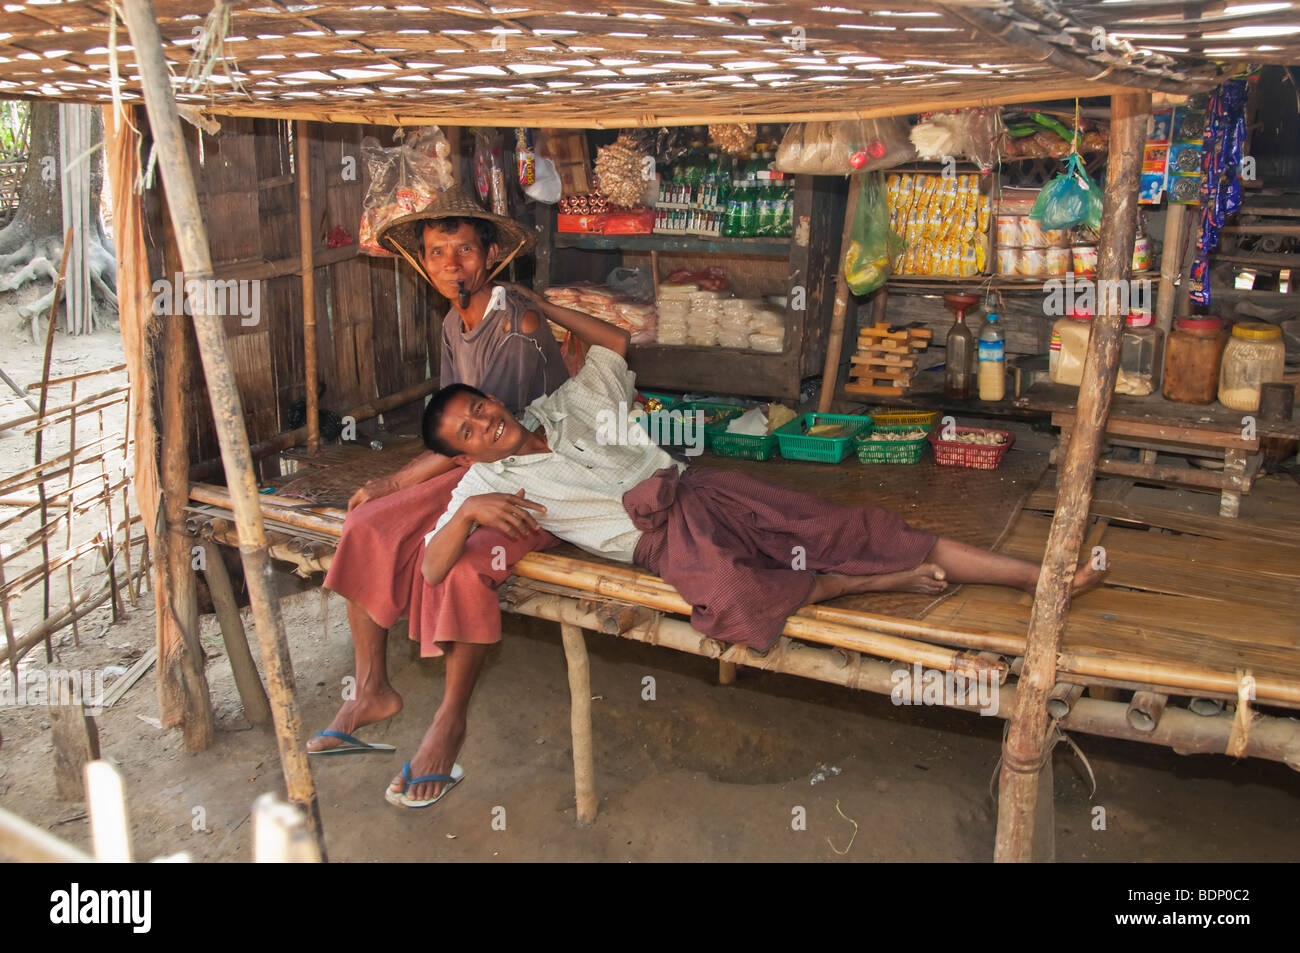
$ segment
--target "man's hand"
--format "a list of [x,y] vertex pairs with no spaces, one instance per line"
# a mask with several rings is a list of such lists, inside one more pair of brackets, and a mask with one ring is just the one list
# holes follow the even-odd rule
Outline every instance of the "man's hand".
[[401,488],[391,476],[387,476],[368,481],[350,497],[347,507],[349,512],[367,502],[377,499],[395,492]]
[[546,299],[532,288],[518,283],[508,282],[499,282],[499,284],[509,292],[513,293],[527,300],[535,306],[544,314],[545,312],[541,311],[547,303]]
[[521,488],[516,494],[496,493],[483,494],[470,497],[461,505],[460,513],[474,524],[496,529],[513,540],[541,529],[531,511],[543,514],[547,511],[545,506],[525,499],[525,491]]

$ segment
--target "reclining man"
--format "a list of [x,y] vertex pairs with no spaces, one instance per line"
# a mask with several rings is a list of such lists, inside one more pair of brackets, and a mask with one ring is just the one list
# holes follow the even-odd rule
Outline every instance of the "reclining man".
[[[359,728],[389,718],[402,708],[402,699],[389,682],[386,666],[387,630],[402,617],[409,617],[410,637],[419,642],[423,656],[447,655],[446,692],[416,758],[416,765],[459,750],[464,731],[464,711],[488,646],[500,639],[500,612],[494,591],[523,553],[556,544],[555,538],[541,531],[511,538],[491,529],[477,535],[454,570],[429,587],[418,572],[425,532],[443,510],[466,468],[443,454],[426,452],[392,476],[372,480],[352,496],[340,543],[324,586],[344,596],[355,649],[356,698],[345,701],[328,727],[307,744],[313,755],[394,750],[388,745],[369,744],[352,736]],[[414,252],[429,281],[453,304],[442,324],[441,384],[461,382],[492,390],[503,399],[502,413],[515,412],[569,379],[562,355],[544,317],[559,323],[588,344],[617,344],[617,329],[593,317],[550,304],[530,290],[489,281],[490,271],[503,254],[528,247],[533,237],[513,221],[486,213],[465,194],[451,189],[423,211],[391,222],[379,237]]]
[[[776,641],[788,616],[801,606],[847,594],[874,591],[942,592],[949,584],[990,583],[1034,591],[1040,571],[1039,565],[983,550],[910,527],[898,517],[877,507],[840,505],[809,494],[777,487],[737,472],[679,465],[654,443],[618,445],[609,440],[611,415],[627,412],[634,395],[634,375],[627,369],[625,333],[613,347],[592,347],[582,370],[553,394],[530,404],[522,426],[497,399],[462,385],[443,388],[427,406],[422,429],[426,445],[470,467],[427,541],[422,567],[425,580],[433,586],[452,571],[477,533],[489,530],[520,539],[543,529],[596,555],[637,564],[667,580],[692,607],[691,625],[708,636],[766,652]],[[1097,583],[1101,574],[1085,566],[1074,575],[1075,591]],[[452,768],[449,760],[433,766],[440,772]],[[792,568],[799,553],[807,570]]]

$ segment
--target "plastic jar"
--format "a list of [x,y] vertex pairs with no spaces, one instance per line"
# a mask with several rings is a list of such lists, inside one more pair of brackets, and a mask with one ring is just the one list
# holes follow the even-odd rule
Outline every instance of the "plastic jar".
[[1209,404],[1215,400],[1219,381],[1221,359],[1227,340],[1222,321],[1215,317],[1179,319],[1167,342],[1164,366],[1162,393],[1165,398],[1172,401],[1196,404]]
[[1151,314],[1143,311],[1128,314],[1122,336],[1120,362],[1115,391],[1120,394],[1143,396],[1152,394],[1159,385],[1159,379],[1163,361],[1164,337],[1162,330],[1154,326]]
[[1281,382],[1284,371],[1285,348],[1279,327],[1260,322],[1243,322],[1234,326],[1223,353],[1218,392],[1219,402],[1229,409],[1254,412],[1259,409],[1262,383]]
[[1080,386],[1091,329],[1091,313],[1084,311],[1073,311],[1065,317],[1058,319],[1053,326],[1049,355],[1049,375],[1052,382],[1074,386]]
[[1093,245],[1075,245],[1072,249],[1072,265],[1074,273],[1078,276],[1091,278],[1096,276],[1098,260],[1097,246]]
[[1131,264],[1131,270],[1135,272],[1145,272],[1150,268],[1151,259],[1150,238],[1139,236],[1135,240]]

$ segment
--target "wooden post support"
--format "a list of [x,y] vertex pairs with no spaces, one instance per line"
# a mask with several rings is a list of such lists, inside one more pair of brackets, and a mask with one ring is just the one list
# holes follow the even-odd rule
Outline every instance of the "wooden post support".
[[304,370],[306,390],[306,419],[308,452],[314,454],[318,451],[320,442],[318,400],[316,324],[315,307],[314,236],[312,212],[310,164],[310,139],[307,120],[299,120],[296,124],[296,168],[298,184],[300,248],[301,255],[304,351]]
[[[275,722],[279,752],[289,798],[303,809],[324,861],[326,857],[319,807],[303,740],[299,711],[293,691],[294,678],[279,600],[275,592],[257,486],[240,397],[229,357],[222,318],[207,313],[202,290],[189,299],[238,532],[242,559]],[[208,242],[163,51],[163,42],[150,0],[125,0],[123,11],[137,59],[145,101],[184,269],[200,289],[214,278]]]
[[[1025,661],[1009,729],[1003,747],[995,857],[996,861],[1029,861],[1033,855],[1032,845],[1040,769],[1047,735],[1047,697],[1055,684],[1057,656],[1069,608],[1072,582],[1088,521],[1098,457],[1117,376],[1122,332],[1125,320],[1124,309],[1108,295],[1100,295],[1078,399],[1075,429],[1058,476],[1059,502],[1053,518],[1029,624]],[[1151,100],[1148,91],[1112,95],[1111,141],[1099,253],[1098,288],[1108,288],[1129,277],[1136,230],[1138,189],[1144,141]]]
[[582,629],[562,622],[561,630],[566,659],[571,697],[571,722],[577,815],[578,825],[585,826],[594,822],[597,815],[597,800],[594,783],[594,761],[591,722],[591,696],[589,662]]
[[160,445],[162,459],[159,477],[163,530],[159,535],[155,600],[158,636],[157,688],[160,720],[164,728],[181,725],[187,751],[204,751],[212,744],[215,728],[200,639],[196,584],[192,567],[191,542],[185,530],[188,496],[188,465],[186,389],[194,376],[184,322],[173,315],[163,316],[163,367]]
[[69,675],[64,672],[49,675],[48,696],[51,703],[49,709],[54,758],[54,773],[57,797],[67,800],[80,800],[84,796],[83,773],[85,765],[100,758],[98,732],[93,718],[86,714],[84,706],[84,693],[90,686],[81,685],[81,691],[75,692]]
[[246,717],[250,723],[262,727],[272,725],[272,718],[268,700],[252,657],[229,575],[219,546],[206,540],[202,544],[204,552],[204,571],[228,658]]
[[737,677],[737,667],[736,663],[722,660],[719,660],[719,685],[725,686],[734,684]]
[[[1165,219],[1164,238],[1160,262],[1160,275],[1156,299],[1155,323],[1167,336],[1171,329],[1178,291],[1175,283],[1181,268],[1183,256],[1183,246],[1187,205],[1170,201]],[[1181,291],[1186,294],[1185,285]]]
[[[829,413],[837,389],[840,361],[851,296],[844,273],[843,264],[841,260],[836,267],[835,293],[820,395],[818,403],[818,413]],[[843,250],[848,248],[861,190],[860,181],[850,177],[848,198],[840,248],[843,256]]]
[[[43,360],[43,367],[37,416],[38,427],[34,445],[35,464],[40,465],[42,461],[43,429],[38,428],[46,414],[51,359],[57,309],[63,287],[74,230],[68,228],[65,233],[60,265],[52,293]],[[37,485],[39,500],[41,525],[47,525],[47,505],[44,479]],[[47,569],[43,583],[44,617],[50,617],[50,583]],[[43,565],[49,566],[48,539],[42,539],[42,555]],[[45,643],[47,664],[53,660],[52,645],[48,635]]]

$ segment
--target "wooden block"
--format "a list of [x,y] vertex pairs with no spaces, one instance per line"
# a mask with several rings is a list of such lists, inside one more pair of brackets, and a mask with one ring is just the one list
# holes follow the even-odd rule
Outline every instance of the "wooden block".
[[[100,757],[98,734],[94,720],[85,713],[83,703],[72,705],[51,705],[49,709],[54,756],[54,770],[57,797],[67,800],[82,800],[85,796],[83,773],[85,764]],[[53,701],[74,698],[71,680],[66,674],[51,677],[48,690]],[[91,691],[88,685],[84,691]]]
[[844,389],[848,392],[876,396],[902,396],[907,388],[901,387],[892,387],[856,384],[847,384]]

